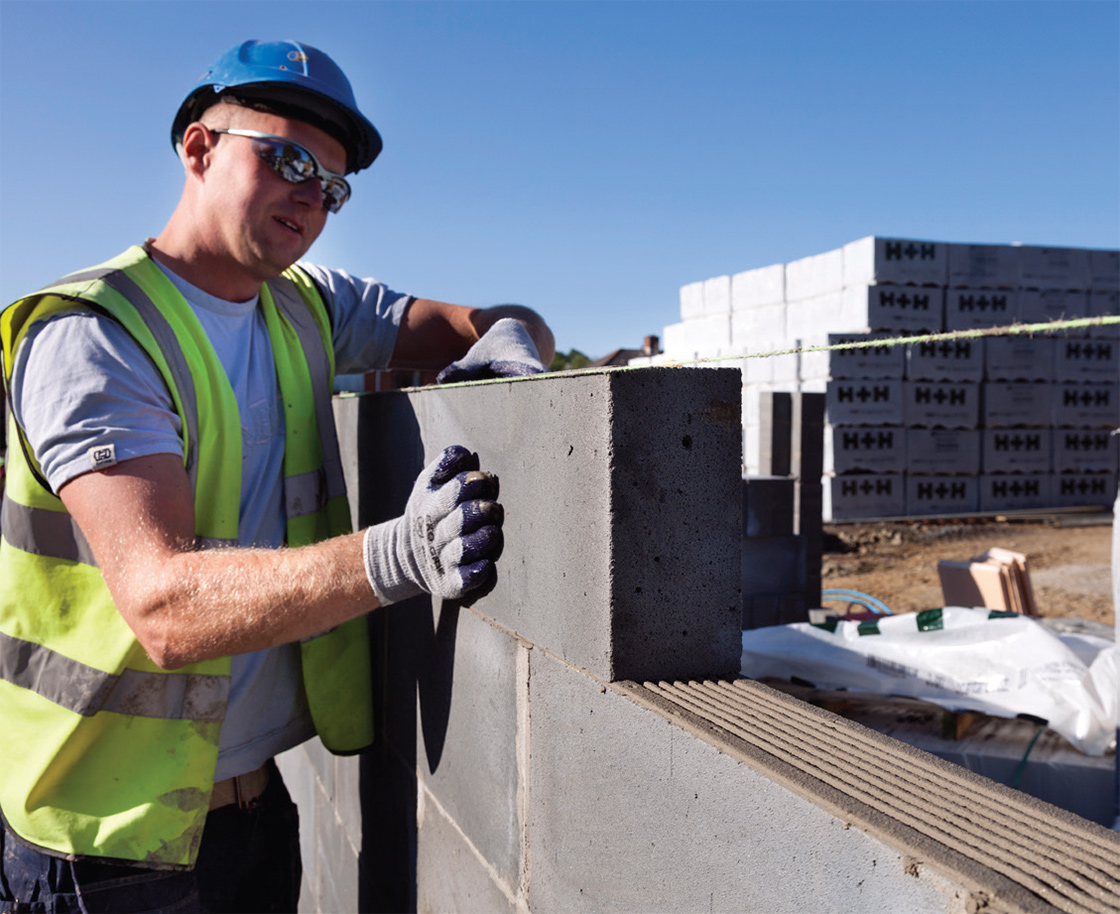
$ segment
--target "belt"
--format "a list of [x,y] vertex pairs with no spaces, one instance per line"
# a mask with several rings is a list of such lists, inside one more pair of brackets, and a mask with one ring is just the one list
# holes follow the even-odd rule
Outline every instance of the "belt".
[[241,810],[248,811],[256,807],[269,782],[271,764],[271,760],[256,770],[215,783],[209,806],[210,811],[236,803]]

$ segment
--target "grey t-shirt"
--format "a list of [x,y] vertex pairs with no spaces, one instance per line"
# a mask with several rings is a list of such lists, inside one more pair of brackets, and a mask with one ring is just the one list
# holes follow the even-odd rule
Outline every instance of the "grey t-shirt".
[[[163,452],[182,456],[179,419],[161,375],[142,349],[118,323],[94,311],[64,313],[32,327],[15,355],[12,379],[12,407],[53,490],[92,468],[90,451],[112,444],[116,462]],[[199,318],[228,376],[239,409],[243,444],[239,544],[278,548],[285,539],[283,476],[284,422],[271,347],[258,301],[228,302],[205,293],[164,269]],[[244,773],[314,734],[303,689],[298,643],[233,657],[230,696],[220,741],[216,780]],[[371,279],[356,279],[343,272],[301,263],[323,291],[334,318],[334,340],[337,371],[355,373],[387,365],[403,313],[411,299]]]

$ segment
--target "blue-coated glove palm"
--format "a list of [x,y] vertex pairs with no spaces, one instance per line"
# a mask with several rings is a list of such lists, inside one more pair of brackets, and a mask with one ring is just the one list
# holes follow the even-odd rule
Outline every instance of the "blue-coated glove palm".
[[460,445],[446,448],[417,478],[402,517],[368,528],[364,540],[364,558],[368,581],[382,606],[425,593],[447,600],[462,600],[469,595],[478,598],[491,590],[496,579],[495,563],[503,549],[502,524],[505,515],[498,501],[498,478],[479,469],[479,457]]
[[441,371],[437,377],[437,383],[441,384],[494,378],[515,377],[542,373],[546,371],[533,340],[522,323],[512,318],[503,318],[494,323],[470,349],[463,358],[452,363]]

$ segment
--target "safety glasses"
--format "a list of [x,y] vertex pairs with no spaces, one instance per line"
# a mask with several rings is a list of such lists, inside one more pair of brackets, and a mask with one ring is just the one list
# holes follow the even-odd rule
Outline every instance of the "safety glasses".
[[250,138],[253,142],[253,151],[258,158],[270,167],[285,180],[293,184],[300,184],[317,177],[320,182],[323,194],[323,207],[332,213],[337,213],[350,196],[351,189],[344,177],[325,170],[310,151],[286,138],[257,131],[233,128],[209,128],[210,132]]

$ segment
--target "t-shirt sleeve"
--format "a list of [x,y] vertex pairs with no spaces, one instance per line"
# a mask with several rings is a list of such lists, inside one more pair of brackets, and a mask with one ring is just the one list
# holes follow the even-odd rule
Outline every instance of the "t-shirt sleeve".
[[32,326],[14,355],[12,379],[12,409],[53,491],[79,475],[133,458],[162,453],[182,455],[181,423],[163,379],[144,350],[117,321],[93,311],[67,312]]
[[343,271],[329,269],[312,264],[300,263],[300,267],[312,277],[328,299],[328,306],[333,314],[336,373],[357,373],[386,367],[393,352],[399,327],[406,309],[413,297],[390,289],[372,278],[358,279]]

